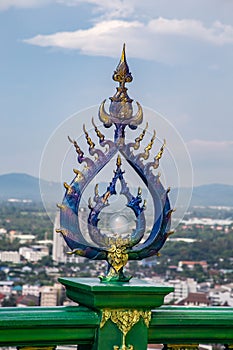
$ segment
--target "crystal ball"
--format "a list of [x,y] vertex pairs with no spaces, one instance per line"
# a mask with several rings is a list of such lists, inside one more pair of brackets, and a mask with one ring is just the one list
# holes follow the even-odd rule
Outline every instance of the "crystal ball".
[[129,233],[129,221],[127,217],[125,215],[121,214],[115,214],[111,216],[110,221],[110,228],[113,233],[118,234],[124,234]]

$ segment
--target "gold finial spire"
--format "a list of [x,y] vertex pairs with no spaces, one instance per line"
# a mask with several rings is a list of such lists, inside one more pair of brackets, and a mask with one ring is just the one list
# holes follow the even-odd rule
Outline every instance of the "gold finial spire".
[[129,67],[126,58],[125,49],[125,45],[124,43],[123,47],[120,61],[113,75],[113,80],[119,82],[121,87],[123,88],[126,82],[128,83],[132,81],[133,79],[133,78],[130,71],[129,72]]
[[133,78],[130,71],[129,72],[129,67],[126,58],[125,49],[125,45],[124,43],[120,61],[112,77],[114,81],[120,82],[119,83],[119,87],[117,88],[117,92],[114,96],[110,98],[113,101],[120,102],[122,101],[127,102],[131,102],[134,101],[128,97],[127,92],[127,88],[125,87],[125,83],[130,83],[133,79]]

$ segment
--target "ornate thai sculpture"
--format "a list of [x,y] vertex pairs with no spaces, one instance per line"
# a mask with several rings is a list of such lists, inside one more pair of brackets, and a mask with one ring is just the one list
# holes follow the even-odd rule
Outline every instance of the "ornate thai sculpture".
[[[70,249],[69,254],[76,254],[94,260],[106,260],[108,264],[107,274],[101,278],[101,282],[126,282],[131,278],[124,275],[123,269],[128,260],[140,260],[157,254],[164,244],[170,232],[171,216],[172,211],[168,196],[169,191],[164,188],[160,181],[160,175],[153,172],[159,167],[159,161],[162,156],[165,146],[165,141],[152,160],[148,160],[155,138],[154,131],[146,147],[140,152],[141,141],[147,137],[148,122],[141,132],[135,135],[135,141],[127,143],[126,133],[129,128],[135,132],[139,125],[143,123],[143,111],[141,105],[137,102],[137,113],[133,113],[133,101],[128,95],[125,85],[133,80],[126,59],[124,46],[121,59],[113,75],[113,80],[118,82],[117,92],[110,99],[109,113],[105,109],[105,100],[99,107],[99,118],[105,128],[114,128],[114,135],[111,139],[107,139],[92,117],[92,122],[99,145],[98,148],[90,136],[84,124],[83,128],[90,155],[85,154],[76,141],[69,138],[73,145],[77,154],[77,160],[80,165],[86,165],[81,169],[74,169],[75,177],[70,185],[66,183],[64,184],[66,191],[62,204],[60,206],[60,227],[57,231],[61,233]],[[101,232],[99,225],[101,212],[109,205],[110,198],[117,194],[117,183],[120,183],[120,194],[126,198],[126,207],[130,208],[135,218],[135,228],[123,235],[117,231],[111,232]],[[93,199],[89,199],[89,213],[87,221],[88,231],[91,243],[85,237],[80,227],[79,218],[79,209],[81,198],[85,189],[96,176],[112,159],[116,159],[116,167],[113,176],[104,192],[99,194],[98,183],[95,187]],[[134,189],[130,189],[125,181],[124,162],[129,164],[134,172],[139,176],[152,196],[154,211],[154,220],[150,233],[145,237],[146,225],[145,213],[146,207],[146,202],[143,198],[142,190],[139,186],[135,194]]]

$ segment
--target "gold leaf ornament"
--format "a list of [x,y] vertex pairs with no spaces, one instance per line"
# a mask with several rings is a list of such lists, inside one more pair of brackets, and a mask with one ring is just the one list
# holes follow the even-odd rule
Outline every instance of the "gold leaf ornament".
[[121,309],[104,309],[102,312],[102,319],[100,324],[100,328],[104,327],[105,323],[110,319],[112,322],[116,324],[118,328],[122,333],[123,334],[122,345],[120,349],[116,344],[113,348],[115,350],[132,350],[134,349],[132,345],[130,345],[126,346],[125,342],[127,333],[131,330],[134,325],[139,322],[140,318],[142,318],[147,328],[149,327],[149,325],[151,318],[151,311],[146,310],[146,311],[142,310],[128,309],[129,310]]

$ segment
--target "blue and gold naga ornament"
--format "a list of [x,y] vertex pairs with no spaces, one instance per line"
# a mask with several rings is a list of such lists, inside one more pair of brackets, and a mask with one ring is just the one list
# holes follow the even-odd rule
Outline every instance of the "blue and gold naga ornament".
[[[100,146],[98,149],[90,137],[84,124],[83,130],[89,149],[89,156],[85,155],[76,141],[69,138],[76,150],[78,163],[85,165],[82,170],[74,170],[76,175],[70,185],[63,183],[66,191],[62,204],[60,206],[60,228],[56,231],[61,233],[66,243],[71,250],[68,254],[76,254],[94,260],[107,260],[108,268],[105,276],[100,277],[102,282],[127,282],[131,278],[124,275],[123,269],[129,260],[140,260],[158,254],[170,233],[172,211],[168,197],[169,190],[165,190],[159,179],[160,175],[154,175],[153,170],[158,168],[165,146],[165,141],[152,161],[148,160],[155,138],[155,131],[143,151],[140,153],[140,144],[147,133],[148,123],[136,138],[134,142],[126,143],[125,135],[128,128],[135,130],[143,121],[143,111],[141,105],[137,102],[138,111],[133,115],[132,99],[127,94],[126,83],[130,83],[133,79],[126,60],[124,45],[120,61],[113,75],[113,80],[119,83],[117,91],[110,101],[109,113],[106,112],[103,101],[99,109],[99,118],[106,129],[114,126],[114,136],[112,140],[106,138],[96,125],[92,118],[92,123]],[[135,217],[135,228],[125,236],[116,231],[107,233],[103,233],[99,227],[101,211],[108,206],[110,197],[117,194],[117,182],[120,186],[120,195],[125,196],[127,204]],[[87,221],[88,232],[91,242],[87,241],[80,227],[78,215],[81,198],[85,189],[101,170],[109,163],[112,158],[116,158],[116,167],[112,178],[104,193],[99,195],[98,185],[95,186],[93,201],[89,200],[89,213]],[[146,201],[143,201],[141,188],[139,187],[136,194],[132,194],[124,178],[125,173],[122,169],[122,161],[126,162],[132,167],[132,171],[137,173],[152,196],[154,208],[154,221],[150,233],[145,238],[146,228],[146,221],[145,217]]]

